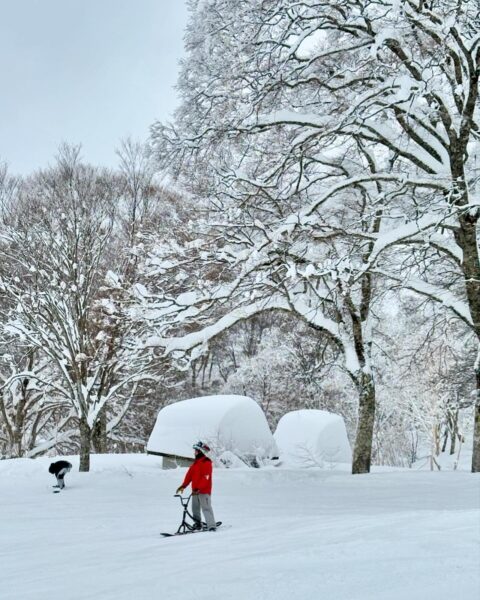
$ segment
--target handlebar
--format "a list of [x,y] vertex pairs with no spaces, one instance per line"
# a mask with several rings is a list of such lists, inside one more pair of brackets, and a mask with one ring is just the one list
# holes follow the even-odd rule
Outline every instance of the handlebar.
[[187,507],[190,500],[191,496],[192,495],[185,496],[185,497],[180,494],[174,494],[174,497],[178,497],[180,499],[181,503],[185,508],[186,505]]

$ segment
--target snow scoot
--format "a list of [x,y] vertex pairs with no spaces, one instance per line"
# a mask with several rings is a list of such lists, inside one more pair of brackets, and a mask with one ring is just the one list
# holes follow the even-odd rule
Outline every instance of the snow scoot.
[[[179,498],[183,508],[182,521],[178,529],[175,533],[160,533],[164,537],[171,537],[175,536],[208,531],[206,524],[202,520],[200,529],[196,524],[193,516],[188,509],[190,500],[192,495],[184,497],[180,494],[176,494],[173,496]],[[216,522],[216,527],[220,527],[222,524],[221,520]],[[191,519],[190,523],[187,518]]]

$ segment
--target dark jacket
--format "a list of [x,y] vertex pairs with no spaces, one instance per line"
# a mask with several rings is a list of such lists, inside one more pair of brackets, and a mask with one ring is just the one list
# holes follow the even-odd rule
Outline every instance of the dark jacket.
[[63,460],[61,460],[50,464],[49,471],[53,475],[57,476],[59,472],[63,469],[69,468],[71,469],[72,468],[72,464],[67,461]]

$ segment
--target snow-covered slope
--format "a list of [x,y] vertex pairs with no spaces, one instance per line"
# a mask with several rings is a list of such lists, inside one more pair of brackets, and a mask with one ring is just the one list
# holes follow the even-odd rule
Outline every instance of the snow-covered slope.
[[215,470],[213,504],[217,518],[233,526],[227,529],[176,538],[161,539],[159,532],[175,530],[180,517],[178,501],[172,496],[185,470],[162,471],[157,457],[138,455],[92,456],[92,472],[84,474],[73,471],[66,478],[67,489],[56,496],[52,492],[53,479],[47,472],[49,459],[0,461],[0,599],[7,600],[308,600],[318,597],[327,600],[477,600],[480,596],[480,476],[462,472],[437,473],[404,471],[391,471],[358,476],[333,471],[273,469]]

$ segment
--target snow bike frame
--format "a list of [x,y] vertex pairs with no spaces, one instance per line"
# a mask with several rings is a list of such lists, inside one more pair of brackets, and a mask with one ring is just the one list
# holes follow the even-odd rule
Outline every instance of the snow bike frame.
[[[192,494],[184,498],[181,494],[175,494],[174,497],[179,497],[183,510],[182,521],[176,533],[176,534],[196,531],[199,528],[195,526],[195,520],[193,516],[188,509],[189,504]],[[192,524],[187,521],[187,516],[192,520]],[[207,526],[202,521],[200,524],[202,527]]]

